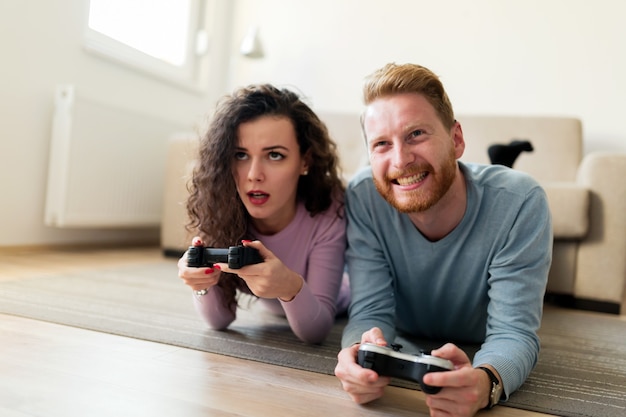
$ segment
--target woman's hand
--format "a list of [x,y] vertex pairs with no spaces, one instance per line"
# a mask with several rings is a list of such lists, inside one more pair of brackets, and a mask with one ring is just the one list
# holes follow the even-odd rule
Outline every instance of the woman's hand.
[[[178,267],[179,271],[178,275],[184,282],[188,286],[195,291],[200,291],[209,289],[218,283],[221,273],[218,266],[197,268],[195,267],[189,267],[187,264],[187,250],[178,261]],[[192,246],[202,246],[203,243],[199,237],[194,237],[192,241]]]
[[292,301],[300,291],[304,282],[302,277],[290,269],[278,258],[258,240],[256,241],[242,241],[243,245],[257,249],[264,260],[262,263],[254,264],[245,266],[239,269],[230,269],[226,263],[220,263],[213,265],[222,271],[236,274],[246,282],[248,287],[254,295],[263,298],[278,298],[283,301]]

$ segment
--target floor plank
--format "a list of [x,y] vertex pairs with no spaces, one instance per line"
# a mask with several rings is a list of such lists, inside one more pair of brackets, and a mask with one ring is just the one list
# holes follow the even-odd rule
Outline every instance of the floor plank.
[[[0,315],[0,415],[8,417],[23,417],[186,416],[321,416],[429,416],[422,392],[389,386],[383,398],[365,406],[355,405],[344,392],[335,377],[219,355],[8,315]],[[59,250],[34,248],[21,250],[0,251],[0,280],[21,279],[34,274],[49,273],[130,263],[152,262],[162,258],[158,248]],[[539,417],[543,414],[501,406],[478,415],[496,417]]]

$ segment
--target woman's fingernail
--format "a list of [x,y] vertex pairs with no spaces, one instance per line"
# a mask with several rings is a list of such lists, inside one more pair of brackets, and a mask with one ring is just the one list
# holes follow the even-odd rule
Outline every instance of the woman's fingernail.
[[214,272],[213,268],[208,268],[205,270],[205,274],[207,274],[207,275],[212,273]]
[[214,269],[221,270],[221,267],[219,265],[215,264],[213,266]]
[[250,240],[242,240],[242,243],[249,243],[253,241]]

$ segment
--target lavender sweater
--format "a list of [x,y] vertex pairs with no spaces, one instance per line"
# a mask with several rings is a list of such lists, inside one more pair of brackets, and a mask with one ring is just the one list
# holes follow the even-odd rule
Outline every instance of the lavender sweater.
[[[344,255],[346,244],[346,219],[344,214],[340,219],[337,214],[338,203],[335,202],[326,212],[311,217],[303,203],[299,203],[295,217],[285,229],[273,235],[264,235],[253,229],[253,234],[289,268],[302,276],[305,282],[303,288],[293,300],[286,302],[275,299],[258,299],[267,309],[276,314],[286,316],[291,328],[298,338],[309,343],[319,343],[325,339],[334,323],[336,314],[346,310],[349,302],[349,289],[347,285],[347,279],[343,280],[344,270]],[[194,302],[198,312],[212,329],[223,329],[229,326],[237,315],[223,306],[222,293],[220,287],[212,287],[205,296],[194,296]]]

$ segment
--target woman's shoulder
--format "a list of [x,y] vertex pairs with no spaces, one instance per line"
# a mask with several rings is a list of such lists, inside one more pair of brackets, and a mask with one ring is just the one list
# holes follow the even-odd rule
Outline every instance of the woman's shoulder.
[[346,227],[346,218],[343,199],[338,198],[332,200],[331,204],[325,211],[315,214],[313,214],[307,210],[303,202],[299,203],[296,217],[290,226],[291,232],[298,233],[313,233],[317,234],[330,232],[335,233]]
[[307,218],[314,222],[325,222],[334,221],[345,217],[344,209],[345,207],[345,197],[344,193],[336,195],[332,197],[331,202],[328,208],[320,213],[314,214],[306,210],[304,203],[300,203],[299,210],[303,210],[307,215],[302,218]]

